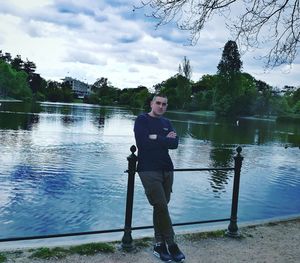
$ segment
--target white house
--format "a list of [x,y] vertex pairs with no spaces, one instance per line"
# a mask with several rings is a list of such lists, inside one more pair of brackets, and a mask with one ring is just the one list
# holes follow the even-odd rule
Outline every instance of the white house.
[[87,95],[90,95],[91,93],[91,86],[88,84],[73,78],[69,77],[64,77],[66,78],[62,79],[64,82],[68,82],[69,83],[71,87],[73,92],[79,97],[77,98],[82,98]]

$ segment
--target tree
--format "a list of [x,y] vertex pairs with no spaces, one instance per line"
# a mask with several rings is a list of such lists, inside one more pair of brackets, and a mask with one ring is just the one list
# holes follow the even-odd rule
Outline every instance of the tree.
[[235,109],[235,105],[237,100],[241,94],[242,89],[239,87],[241,80],[241,72],[242,62],[240,59],[240,55],[237,46],[235,42],[230,40],[225,45],[223,50],[222,57],[218,65],[218,82],[215,88],[214,97],[214,109],[217,114],[225,116],[229,115],[236,114]]
[[218,74],[228,77],[231,75],[235,74],[240,72],[242,67],[242,63],[236,42],[231,40],[230,40],[225,44],[224,49],[222,55],[221,61],[219,63],[217,67],[218,69]]
[[100,78],[98,78],[92,86],[92,90],[100,96],[107,95],[106,93],[107,93],[109,85],[108,87],[108,79],[103,77]]
[[6,52],[4,55],[1,49],[0,51],[0,59],[4,61],[5,62],[10,63],[11,61],[11,54]]
[[[142,6],[150,6],[152,10],[151,15],[158,20],[158,26],[163,25],[175,20],[179,28],[185,30],[189,30],[191,34],[191,44],[197,43],[201,32],[209,20],[216,15],[221,15],[225,18],[227,27],[237,40],[245,49],[271,46],[265,58],[266,67],[273,67],[285,64],[290,64],[294,61],[299,47],[300,35],[300,15],[299,0],[287,0],[283,1],[269,0],[258,0],[254,1],[244,0],[240,1],[234,0],[217,0],[213,1],[207,0],[142,0]],[[235,12],[231,12],[231,10],[241,10],[237,16],[232,17]]]
[[178,75],[176,79],[177,81],[176,90],[177,100],[177,104],[180,109],[187,109],[187,106],[191,99],[191,84],[189,80],[189,79],[184,76],[180,75]]
[[216,85],[218,80],[218,76],[216,75],[212,75],[206,74],[202,76],[200,80],[192,84],[192,94],[200,92],[205,91],[213,90],[214,89]]
[[5,62],[4,60],[0,59],[0,93],[0,97],[7,97],[8,93],[10,89],[10,85],[12,77],[12,71],[10,65]]
[[55,102],[63,101],[63,93],[59,82],[55,81],[48,81],[46,91],[46,99],[50,101]]
[[[98,78],[92,86],[92,90],[98,98],[98,101],[99,101],[101,105],[111,105],[117,101],[118,99],[118,92],[116,88],[110,85],[107,78],[101,77],[102,78]],[[97,100],[94,95],[92,97],[92,101],[95,102],[97,101]]]
[[[35,73],[36,68],[36,64],[33,62],[26,59],[26,62],[23,63],[23,69],[28,75],[28,82],[33,93],[42,99],[43,99],[42,93],[47,85],[46,82],[39,74]],[[38,96],[37,92],[41,93]]]
[[62,94],[63,100],[62,98],[63,102],[72,102],[74,98],[71,85],[70,82],[66,81],[64,81],[63,83],[62,81],[61,88]]
[[218,75],[210,75],[206,74],[208,75],[203,75],[200,80],[192,84],[192,100],[190,104],[190,110],[213,110],[212,105],[213,96],[213,92],[218,82]]
[[[295,105],[298,103],[299,106],[300,98],[300,88],[297,88],[293,86],[287,86],[287,85],[283,87],[282,92],[284,94],[283,96],[286,100],[290,108],[295,108]],[[300,106],[296,107],[298,109],[299,107]]]
[[177,78],[178,74],[176,75],[171,77],[166,80],[161,82],[161,83],[154,85],[156,93],[161,93],[167,96],[168,100],[168,109],[171,109],[178,108],[177,97],[176,87],[177,85]]
[[186,56],[184,56],[184,58],[181,65],[180,63],[179,66],[179,74],[185,77],[189,80],[191,79],[192,73],[192,67],[191,69],[189,58],[188,60]]
[[29,78],[29,84],[32,91],[32,92],[36,94],[37,92],[44,93],[45,93],[45,89],[47,85],[46,80],[42,78],[39,74],[35,73],[34,73],[30,75],[32,76],[27,77]]
[[149,109],[150,101],[151,99],[150,94],[146,86],[139,86],[136,88],[124,89],[120,91],[119,103],[122,105],[127,105],[131,107],[143,109],[148,111]]
[[12,66],[2,59],[0,59],[0,96],[6,97],[10,97],[23,100],[31,100],[32,96],[32,95],[31,91],[27,82],[27,80],[28,74],[23,71],[18,71],[12,68]]
[[23,70],[24,63],[23,60],[22,60],[20,55],[17,55],[10,63],[10,64],[14,70],[15,69],[16,71],[20,71]]
[[257,93],[256,85],[256,81],[254,77],[247,73],[240,73],[239,82],[238,86],[239,86],[238,94],[235,101],[234,106],[234,113],[237,115],[250,115],[254,113],[254,104],[256,100],[258,92]]
[[154,85],[153,84],[153,88],[155,92],[156,93],[160,93],[160,92],[163,87],[162,83],[158,83]]
[[30,88],[29,87],[27,80],[28,76],[26,72],[22,71],[18,71],[13,73],[12,89],[9,95],[14,98],[24,100],[31,100],[32,98],[32,92]]
[[148,91],[147,87],[143,86],[139,86],[138,88],[132,90],[134,91],[133,96],[131,99],[130,106],[142,109],[146,109],[144,108],[148,106],[149,99],[150,97],[149,91]]
[[294,105],[293,110],[293,112],[297,114],[300,114],[300,100]]
[[300,87],[299,87],[293,92],[292,99],[292,103],[294,104],[298,103],[299,105],[300,99]]
[[30,61],[27,58],[26,62],[24,62],[23,70],[29,75],[31,75],[35,72],[36,68],[36,66],[34,62]]
[[159,88],[159,92],[165,94],[168,98],[168,104],[169,109],[186,109],[188,104],[191,99],[191,84],[189,80],[184,76],[177,74],[175,76],[171,77],[160,84],[155,85]]
[[259,80],[257,81],[256,82],[256,88],[258,92],[258,96],[254,105],[254,109],[256,113],[260,115],[265,115],[263,114],[269,115],[270,109],[271,109],[270,105],[272,94],[272,87],[266,83],[260,80]]

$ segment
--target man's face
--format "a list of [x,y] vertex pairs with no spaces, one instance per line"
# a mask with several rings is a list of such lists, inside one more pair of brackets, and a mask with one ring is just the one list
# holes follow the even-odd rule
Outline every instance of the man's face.
[[166,112],[167,106],[167,98],[157,96],[154,100],[151,101],[151,104],[152,114],[157,117],[161,116]]

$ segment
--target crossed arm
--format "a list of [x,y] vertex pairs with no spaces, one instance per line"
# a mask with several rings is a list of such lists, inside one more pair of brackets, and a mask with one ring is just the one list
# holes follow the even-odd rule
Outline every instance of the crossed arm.
[[171,131],[165,136],[164,136],[157,134],[150,134],[148,129],[146,123],[143,123],[143,120],[137,120],[135,124],[134,132],[135,130],[135,136],[138,148],[151,149],[165,148],[170,149],[176,149],[178,146],[178,139],[177,135],[175,131]]

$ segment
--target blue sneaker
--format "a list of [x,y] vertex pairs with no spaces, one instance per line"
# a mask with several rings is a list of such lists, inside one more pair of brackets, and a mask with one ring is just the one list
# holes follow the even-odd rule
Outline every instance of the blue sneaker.
[[161,259],[161,260],[166,262],[170,262],[172,261],[172,257],[169,253],[165,243],[158,243],[154,245],[154,247],[153,254],[157,257]]
[[177,244],[173,243],[175,244],[171,244],[173,245],[168,246],[168,248],[173,260],[176,262],[183,262],[185,260],[185,256],[180,250],[177,245]]

